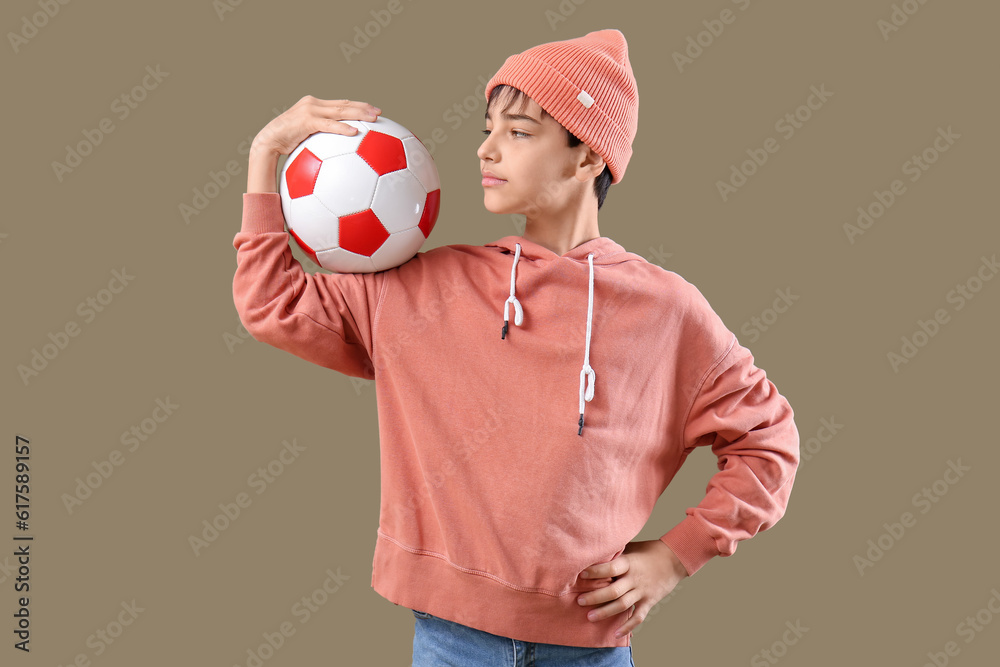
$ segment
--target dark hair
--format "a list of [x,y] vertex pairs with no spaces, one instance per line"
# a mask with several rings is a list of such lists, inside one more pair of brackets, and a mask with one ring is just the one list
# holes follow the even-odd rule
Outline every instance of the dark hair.
[[[499,84],[492,89],[490,93],[487,108],[487,112],[498,92],[502,95],[508,90],[512,91],[506,105],[503,110],[508,110],[514,103],[521,102],[522,108],[527,96],[523,91],[506,84]],[[598,210],[602,206],[609,188],[612,183],[612,175],[609,167],[606,163],[604,169],[594,180],[594,190],[598,203]],[[565,127],[569,147],[576,147],[583,142]],[[542,109],[543,118],[550,115]]]

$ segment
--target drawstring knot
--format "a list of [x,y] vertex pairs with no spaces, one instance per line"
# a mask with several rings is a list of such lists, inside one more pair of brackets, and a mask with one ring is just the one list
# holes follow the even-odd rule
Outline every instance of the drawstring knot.
[[[594,384],[596,377],[595,371],[585,362],[580,374],[580,405],[579,428],[578,435],[582,435],[582,431],[584,423],[584,400],[591,401],[594,394]],[[586,391],[584,390],[585,380],[587,381]]]
[[512,302],[515,309],[515,325],[520,326],[523,320],[523,310],[521,305],[515,295],[515,287],[516,267],[520,254],[520,244],[516,244],[514,261],[512,267],[511,273],[510,294],[504,305],[504,323],[502,330],[501,338],[505,340],[508,330],[509,316],[509,307]]

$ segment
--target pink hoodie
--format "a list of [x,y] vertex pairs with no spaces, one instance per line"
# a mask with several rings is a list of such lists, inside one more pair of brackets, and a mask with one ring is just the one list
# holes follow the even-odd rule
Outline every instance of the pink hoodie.
[[791,407],[692,284],[601,236],[560,255],[517,235],[483,245],[449,245],[421,252],[398,268],[367,274],[307,274],[291,254],[278,193],[244,193],[242,229],[234,238],[238,266],[234,278],[234,300],[242,322],[254,338],[341,373],[375,380],[381,455],[381,500],[371,585],[389,601],[494,634],[531,642],[598,647],[629,646],[631,636],[612,636],[632,611],[593,623],[575,599],[582,592],[605,586],[611,579],[580,579],[582,569],[617,557],[645,525],[659,497],[694,447],[711,446],[720,471],[709,480],[704,500],[661,537],[692,575],[714,556],[731,556],[740,541],[772,526],[784,515],[799,459],[799,438]]

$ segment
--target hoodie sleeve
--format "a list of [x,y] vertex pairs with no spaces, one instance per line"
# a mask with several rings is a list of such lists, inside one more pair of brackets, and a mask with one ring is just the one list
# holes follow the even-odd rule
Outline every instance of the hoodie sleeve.
[[255,340],[267,343],[313,363],[351,376],[373,379],[373,330],[385,278],[384,273],[308,274],[292,255],[278,193],[244,193],[242,227],[235,236],[233,244],[237,251],[237,267],[233,281],[234,302],[243,325]]
[[719,472],[710,477],[704,498],[697,507],[686,508],[686,518],[659,539],[671,548],[691,576],[714,556],[730,556],[736,551],[737,543],[773,526],[785,513],[799,460],[799,437],[790,405],[760,369],[755,366],[750,351],[739,344],[734,333],[727,331],[719,318],[712,313],[714,325],[702,340],[729,341],[722,355],[706,370],[682,431],[685,455],[698,446],[710,446],[717,457]]

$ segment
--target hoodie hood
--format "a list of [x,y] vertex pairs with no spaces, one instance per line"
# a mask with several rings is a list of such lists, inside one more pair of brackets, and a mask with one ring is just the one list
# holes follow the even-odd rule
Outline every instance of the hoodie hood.
[[512,255],[511,265],[510,292],[503,305],[503,325],[501,329],[501,340],[506,341],[509,333],[509,309],[513,305],[515,315],[514,324],[521,327],[524,317],[524,309],[516,295],[516,277],[517,263],[521,257],[533,260],[560,260],[564,259],[585,262],[589,265],[588,296],[585,343],[580,374],[578,435],[583,435],[585,404],[593,399],[597,374],[589,362],[589,357],[594,307],[594,294],[595,266],[614,264],[632,260],[645,260],[636,254],[628,252],[620,245],[608,237],[598,237],[584,242],[561,255],[539,244],[518,236],[506,236],[485,246],[496,247]]

